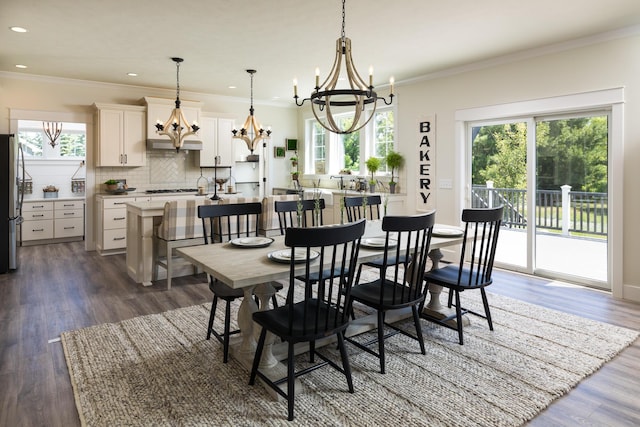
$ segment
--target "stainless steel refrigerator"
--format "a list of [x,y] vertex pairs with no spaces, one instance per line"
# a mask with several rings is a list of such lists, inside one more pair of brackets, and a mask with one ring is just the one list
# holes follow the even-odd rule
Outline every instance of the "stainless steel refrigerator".
[[10,135],[0,135],[0,189],[3,189],[0,193],[0,274],[17,269],[17,225],[22,224],[22,204],[24,197],[25,174],[24,163],[24,156],[22,148],[12,134]]

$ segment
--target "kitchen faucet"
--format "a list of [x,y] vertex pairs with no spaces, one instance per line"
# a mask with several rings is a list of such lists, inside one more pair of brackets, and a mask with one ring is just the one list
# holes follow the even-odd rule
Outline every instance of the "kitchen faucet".
[[339,188],[341,190],[343,190],[345,188],[344,185],[343,175],[340,175],[336,176],[330,176],[330,179],[340,179]]

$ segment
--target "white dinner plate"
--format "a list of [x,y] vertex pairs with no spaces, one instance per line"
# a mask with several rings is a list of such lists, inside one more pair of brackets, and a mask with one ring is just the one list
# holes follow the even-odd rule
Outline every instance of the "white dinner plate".
[[438,237],[458,237],[463,235],[464,231],[463,230],[459,228],[447,227],[434,227],[433,230],[432,235]]
[[[385,237],[374,237],[370,238],[363,238],[361,241],[361,246],[369,248],[377,249],[385,247]],[[397,246],[397,241],[393,239],[389,239],[389,247],[391,248]]]
[[242,238],[237,238],[230,241],[230,243],[236,246],[250,248],[256,248],[269,246],[275,240],[267,237],[244,237]]
[[[285,249],[268,253],[268,258],[274,261],[284,263],[290,263],[291,259],[291,249]],[[296,249],[295,256],[295,263],[301,263],[306,261],[306,249]],[[319,256],[319,252],[312,250],[310,252],[310,260],[313,260]]]

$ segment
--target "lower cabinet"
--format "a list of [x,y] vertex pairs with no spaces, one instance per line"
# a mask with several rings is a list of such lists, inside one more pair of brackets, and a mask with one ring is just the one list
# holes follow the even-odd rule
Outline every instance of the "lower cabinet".
[[23,215],[24,221],[21,227],[21,244],[28,245],[46,243],[54,243],[58,241],[83,240],[84,236],[84,200],[61,200],[59,201],[25,201],[23,204]]
[[99,198],[97,211],[98,215],[98,221],[97,228],[98,232],[97,239],[97,249],[99,252],[116,250],[123,251],[126,247],[126,203],[135,201],[135,198]]

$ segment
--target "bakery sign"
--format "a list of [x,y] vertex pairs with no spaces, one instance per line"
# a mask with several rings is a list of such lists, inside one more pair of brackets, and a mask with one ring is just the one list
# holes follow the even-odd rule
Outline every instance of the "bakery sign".
[[418,122],[418,132],[416,137],[417,159],[418,157],[417,192],[416,209],[419,211],[432,211],[432,185],[434,181],[434,169],[433,162],[435,139],[435,115],[431,115],[421,118]]

